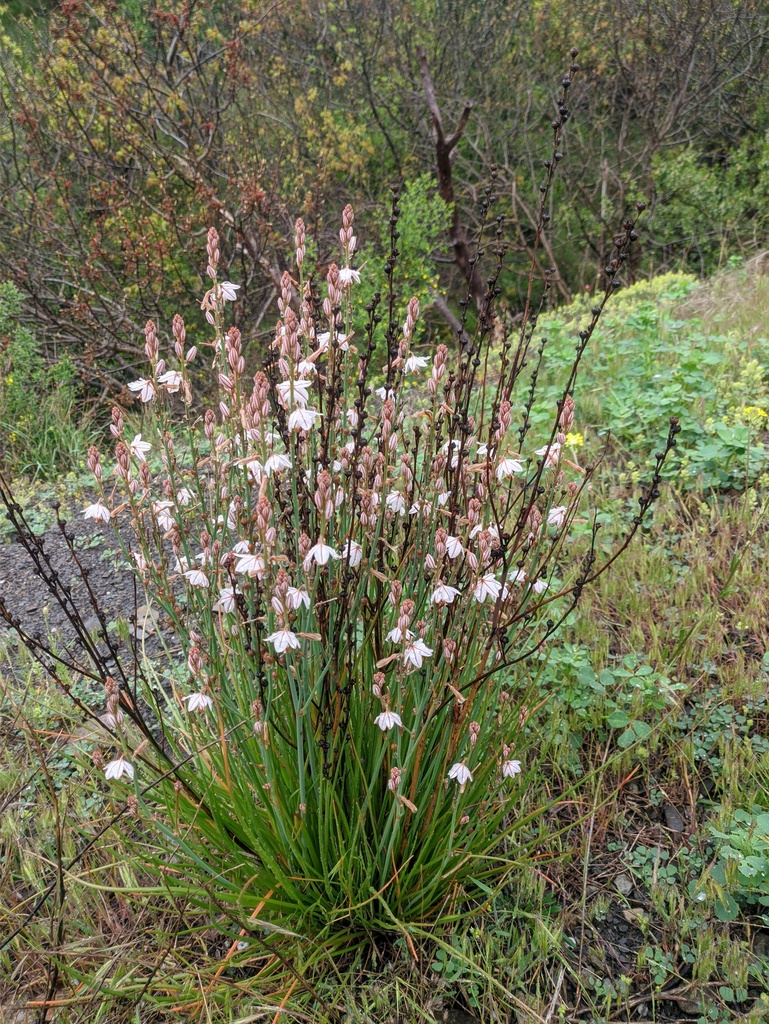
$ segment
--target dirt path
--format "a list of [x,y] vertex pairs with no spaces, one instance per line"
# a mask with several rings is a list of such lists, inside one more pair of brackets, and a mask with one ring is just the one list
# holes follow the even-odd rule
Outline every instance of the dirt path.
[[[74,545],[81,564],[88,572],[89,583],[109,624],[121,616],[134,623],[139,610],[139,623],[143,620],[144,596],[124,558],[111,526],[82,519],[81,506],[74,506],[61,513],[68,520],[67,529],[74,537]],[[0,543],[0,597],[12,615],[17,616],[30,634],[51,635],[68,647],[75,639],[75,631],[63,610],[53,598],[44,582],[36,576],[34,564],[24,547],[14,535],[7,533]],[[71,588],[73,597],[89,630],[96,629],[98,622],[84,582],[73,560],[61,531],[55,522],[46,526],[40,535],[52,564],[60,574],[62,581]],[[0,641],[14,635],[12,629],[0,618]],[[141,627],[135,627],[137,637],[142,638]]]

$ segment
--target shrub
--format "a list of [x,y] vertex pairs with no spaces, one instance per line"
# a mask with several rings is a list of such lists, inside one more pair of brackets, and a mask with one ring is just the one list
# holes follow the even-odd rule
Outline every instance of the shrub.
[[90,416],[83,413],[77,370],[65,353],[49,365],[40,354],[32,332],[20,322],[22,296],[12,283],[0,283],[0,420],[0,459],[12,475],[26,474],[35,477],[51,478],[83,466],[83,452],[94,437]]
[[[672,414],[683,421],[675,460],[667,464],[665,473],[689,489],[741,489],[764,481],[769,463],[769,451],[765,445],[768,399],[766,372],[769,344],[760,329],[748,333],[704,323],[699,319],[681,320],[679,307],[697,284],[691,275],[668,274],[626,288],[611,305],[594,336],[591,359],[582,376],[584,418],[590,421],[604,445],[609,435],[630,459],[625,463],[631,477],[637,477],[650,446],[663,441]],[[584,297],[540,319],[539,328],[548,339],[548,363],[540,380],[539,399],[531,413],[536,426],[548,422],[550,406],[559,392],[559,380],[572,361],[572,331],[589,309],[590,299]],[[726,281],[736,292],[740,281],[731,270]]]

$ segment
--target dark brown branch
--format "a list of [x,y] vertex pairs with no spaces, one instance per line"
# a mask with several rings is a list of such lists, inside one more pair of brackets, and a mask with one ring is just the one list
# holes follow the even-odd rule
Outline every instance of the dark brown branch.
[[441,295],[438,295],[433,298],[432,305],[447,325],[451,328],[452,332],[461,342],[463,346],[469,345],[471,341],[460,320],[451,310],[445,298]]
[[486,290],[477,263],[473,261],[456,202],[453,184],[451,155],[465,130],[473,104],[466,102],[455,131],[447,140],[445,135],[442,118],[424,48],[418,47],[420,69],[427,105],[431,115],[434,133],[438,190],[441,197],[451,209],[451,220],[449,235],[454,254],[454,261],[464,276],[479,310],[484,307]]

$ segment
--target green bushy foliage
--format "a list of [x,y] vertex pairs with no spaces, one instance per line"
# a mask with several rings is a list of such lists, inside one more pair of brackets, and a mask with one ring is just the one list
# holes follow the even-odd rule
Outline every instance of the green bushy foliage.
[[755,250],[766,237],[769,220],[767,201],[767,171],[769,167],[769,134],[759,133],[748,137],[732,149],[709,154],[692,146],[677,152],[660,154],[655,160],[652,173],[656,198],[655,240],[662,261],[675,252],[684,265],[702,273],[724,265],[731,254]]
[[[677,416],[682,422],[676,457],[666,469],[688,488],[739,489],[764,480],[769,467],[766,428],[769,411],[769,339],[759,334],[752,337],[703,325],[697,318],[680,319],[676,309],[697,284],[692,275],[670,273],[628,288],[617,299],[597,330],[595,348],[582,376],[583,402],[593,427],[592,450],[597,454],[609,439],[626,454],[626,478],[638,480],[646,453],[664,438],[670,417]],[[578,301],[539,320],[549,359],[547,374],[568,364],[573,346],[571,330],[591,301],[582,296]],[[543,401],[533,410],[533,421],[540,421],[555,391],[554,384],[542,391]]]
[[39,353],[33,333],[21,323],[22,296],[12,283],[0,283],[0,457],[9,474],[49,478],[74,470],[83,465],[82,446],[89,443],[94,433],[89,415],[83,411],[78,373],[66,354],[48,364]]
[[[438,193],[433,177],[427,173],[406,184],[402,192],[399,203],[401,212],[397,228],[398,263],[401,298],[397,308],[398,318],[405,317],[407,300],[403,296],[415,296],[423,308],[429,305],[439,287],[439,280],[432,257],[442,242],[451,217],[451,210]],[[374,229],[378,237],[376,246],[370,245],[361,251],[360,261],[364,266],[370,265],[379,259],[379,254],[388,251],[390,226],[387,218],[380,213]],[[365,307],[371,300],[375,290],[373,278],[367,275],[355,299],[355,308],[359,315],[365,316]]]

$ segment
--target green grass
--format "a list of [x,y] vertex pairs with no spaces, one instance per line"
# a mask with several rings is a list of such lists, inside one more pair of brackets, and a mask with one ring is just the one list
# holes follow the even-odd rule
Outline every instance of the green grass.
[[[674,277],[625,293],[600,335],[576,395],[583,461],[602,446],[610,424],[617,437],[592,486],[603,548],[627,526],[646,456],[669,414],[683,419],[681,467],[667,485],[649,528],[585,597],[556,642],[519,668],[509,687],[526,698],[528,746],[540,752],[518,815],[547,800],[554,803],[546,819],[522,839],[521,867],[503,893],[483,906],[467,907],[452,932],[370,943],[335,961],[301,937],[284,936],[264,947],[263,934],[238,935],[223,908],[197,911],[141,871],[141,852],[163,853],[138,820],[122,836],[109,830],[69,872],[56,866],[76,856],[113,814],[112,795],[89,758],[98,740],[22,652],[9,648],[2,661],[0,803],[0,935],[17,928],[40,891],[59,876],[64,882],[0,957],[0,1007],[39,1009],[41,1000],[53,998],[57,1023],[290,1020],[377,1022],[439,1021],[454,1003],[484,1022],[515,1020],[757,1022],[769,1016],[769,885],[769,840],[763,831],[769,806],[769,631],[764,570],[769,542],[765,480],[731,454],[716,425],[739,430],[738,413],[748,405],[767,411],[769,283],[748,270],[736,270],[701,289]],[[547,324],[557,363],[579,309],[555,313]],[[762,448],[761,416],[750,428],[750,445]],[[749,401],[733,386],[741,373],[749,373]],[[709,462],[701,453],[707,444],[721,446]],[[661,374],[664,385],[648,384],[648,371]],[[58,982],[51,991],[52,964],[58,964]],[[138,894],[155,884],[151,900]]]

